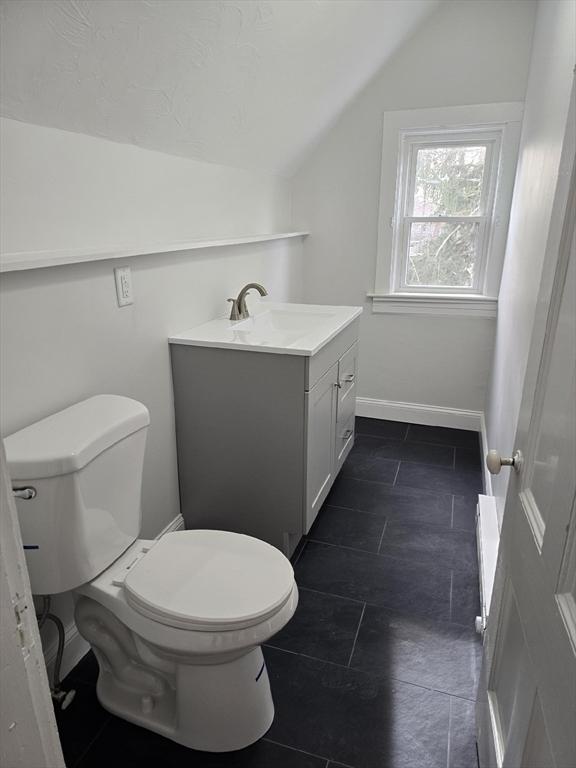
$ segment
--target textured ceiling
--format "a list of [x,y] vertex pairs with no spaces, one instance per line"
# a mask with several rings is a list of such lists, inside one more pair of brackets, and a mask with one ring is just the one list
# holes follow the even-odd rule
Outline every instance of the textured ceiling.
[[172,154],[238,166],[288,173],[296,166],[308,146],[321,135],[356,93],[439,3],[435,0],[1,0],[1,115],[15,119],[98,136]]

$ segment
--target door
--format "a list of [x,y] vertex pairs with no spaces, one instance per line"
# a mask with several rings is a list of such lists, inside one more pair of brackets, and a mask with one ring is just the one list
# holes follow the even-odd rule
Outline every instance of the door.
[[0,767],[5,768],[65,768],[56,725],[32,598],[15,505],[10,493],[11,486],[6,466],[3,444],[0,444],[0,524],[1,568],[0,581],[1,599],[0,632],[2,691],[0,697]]
[[574,142],[574,131],[570,128],[564,152],[573,171],[559,180],[544,269],[545,273],[533,335],[517,432],[514,466],[501,470],[512,472],[505,507],[494,590],[484,645],[483,666],[477,708],[477,735],[481,768],[575,768],[576,762],[576,293]]
[[322,376],[311,390],[306,393],[307,403],[307,444],[306,467],[306,495],[304,533],[308,532],[332,484],[334,477],[334,454],[338,375],[338,363],[336,363]]

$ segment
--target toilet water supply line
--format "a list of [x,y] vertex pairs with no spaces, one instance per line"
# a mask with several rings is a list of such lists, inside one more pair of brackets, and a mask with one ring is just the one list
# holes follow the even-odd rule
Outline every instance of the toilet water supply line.
[[65,710],[71,703],[75,695],[75,690],[64,691],[61,687],[60,674],[65,642],[65,632],[63,624],[60,618],[50,612],[50,596],[42,595],[42,610],[37,616],[38,626],[40,630],[48,619],[55,624],[58,635],[58,644],[56,658],[54,663],[53,682],[50,688],[52,699],[59,704],[62,710]]

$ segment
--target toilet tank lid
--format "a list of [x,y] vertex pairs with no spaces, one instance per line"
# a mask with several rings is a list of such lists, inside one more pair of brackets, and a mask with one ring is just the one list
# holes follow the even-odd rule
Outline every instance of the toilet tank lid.
[[81,469],[106,449],[137,431],[148,426],[150,421],[148,409],[140,402],[126,397],[114,395],[98,395],[71,406],[8,436],[4,441],[9,472],[13,480],[30,480],[67,474]]

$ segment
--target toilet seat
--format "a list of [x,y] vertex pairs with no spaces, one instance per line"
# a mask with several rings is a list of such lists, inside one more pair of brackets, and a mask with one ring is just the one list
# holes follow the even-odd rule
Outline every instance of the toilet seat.
[[279,550],[260,540],[242,534],[209,530],[191,530],[166,534],[140,559],[130,568],[124,580],[123,589],[126,601],[134,610],[152,620],[171,627],[207,632],[243,629],[265,621],[279,611],[292,594],[294,586],[294,572],[289,562]]

